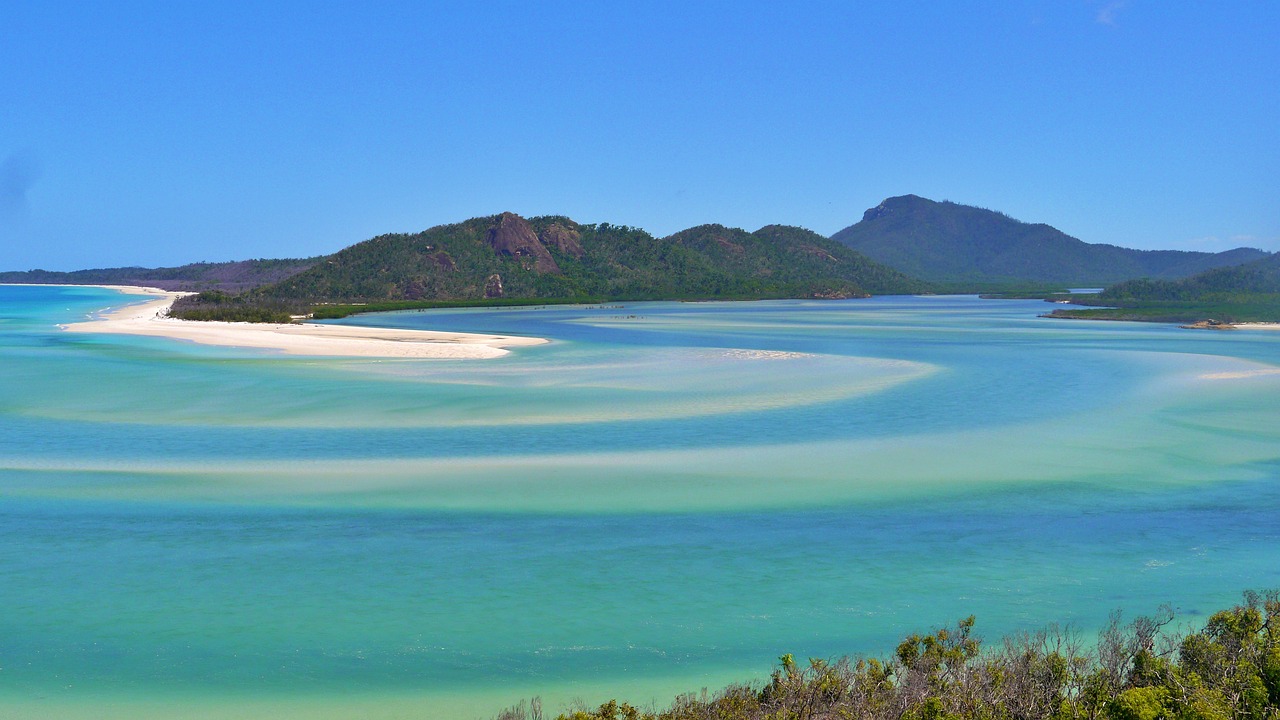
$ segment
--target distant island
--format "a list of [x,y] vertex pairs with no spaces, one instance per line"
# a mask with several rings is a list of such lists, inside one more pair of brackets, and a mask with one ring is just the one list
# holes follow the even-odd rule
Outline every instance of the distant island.
[[1159,321],[1280,321],[1273,255],[1247,247],[1222,252],[1146,251],[1086,243],[1043,224],[1026,224],[995,211],[908,195],[890,198],[864,213],[862,220],[828,238],[800,227],[771,224],[753,232],[716,224],[700,225],[660,239],[637,227],[604,223],[584,224],[560,215],[525,218],[509,212],[434,227],[421,232],[380,235],[330,255],[299,259],[264,259],[152,269],[135,267],[56,272],[38,270],[0,273],[0,282],[138,285],[193,292],[175,302],[169,315],[182,319],[287,323],[299,317],[336,318],[361,312],[467,305],[511,305],[646,300],[743,300],[796,298],[859,298],[875,294],[976,293],[1045,297],[1070,287],[1108,287],[1102,294],[1070,297],[1073,302],[1107,306],[1111,309],[1054,311],[1050,316]]

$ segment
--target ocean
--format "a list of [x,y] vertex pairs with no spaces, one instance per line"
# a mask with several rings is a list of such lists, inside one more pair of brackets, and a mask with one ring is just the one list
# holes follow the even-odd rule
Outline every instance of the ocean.
[[536,694],[553,713],[576,701],[666,705],[676,694],[766,678],[778,656],[888,655],[901,637],[977,615],[977,632],[988,639],[1056,623],[1094,634],[1116,609],[1131,617],[1170,603],[1192,625],[1252,589],[1280,587],[1280,331],[1206,332],[1163,325],[1043,320],[1044,302],[952,296],[726,303],[650,303],[404,312],[353,317],[339,323],[538,336],[552,341],[491,360],[390,360],[295,357],[154,338],[63,333],[56,325],[144,299],[101,288],[0,286],[0,706],[12,717],[240,717],[485,718]]

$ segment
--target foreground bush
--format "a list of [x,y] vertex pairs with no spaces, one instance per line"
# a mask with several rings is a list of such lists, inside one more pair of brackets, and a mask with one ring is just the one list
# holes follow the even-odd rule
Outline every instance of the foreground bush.
[[[1072,632],[1055,629],[1006,637],[998,646],[985,648],[973,634],[974,617],[928,635],[911,635],[900,643],[892,657],[878,659],[809,660],[805,665],[785,654],[765,685],[733,685],[713,695],[681,696],[666,710],[643,710],[613,700],[595,709],[577,708],[559,716],[562,720],[683,720],[738,719],[801,720],[839,718],[878,720],[1280,720],[1280,592],[1246,593],[1241,605],[1213,614],[1202,629],[1184,634],[1174,629],[1171,609],[1124,624],[1116,612],[1094,647],[1086,648]],[[542,720],[542,706],[536,699],[499,714],[498,720]]]

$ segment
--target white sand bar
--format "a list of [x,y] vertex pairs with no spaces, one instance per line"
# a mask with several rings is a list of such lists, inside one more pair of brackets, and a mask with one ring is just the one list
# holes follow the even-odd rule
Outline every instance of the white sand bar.
[[167,317],[167,311],[176,299],[188,293],[172,292],[152,288],[104,286],[132,294],[155,295],[154,300],[121,308],[89,321],[61,326],[68,332],[123,334],[162,337],[218,346],[272,350],[291,355],[423,359],[479,359],[499,357],[509,352],[504,348],[545,344],[547,340],[540,338],[306,323],[282,324],[188,321]]
[[1238,323],[1233,326],[1237,329],[1269,330],[1271,331],[1280,330],[1280,323],[1246,322],[1244,323]]

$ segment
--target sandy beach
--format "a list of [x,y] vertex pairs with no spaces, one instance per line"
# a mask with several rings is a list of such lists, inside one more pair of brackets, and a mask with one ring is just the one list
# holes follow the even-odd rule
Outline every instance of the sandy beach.
[[270,350],[290,355],[419,359],[480,359],[500,357],[510,352],[505,348],[545,344],[547,340],[540,338],[318,324],[314,323],[271,324],[190,321],[166,317],[167,311],[174,301],[187,293],[131,286],[100,286],[127,293],[154,296],[153,300],[114,310],[92,320],[62,326],[67,332],[120,334],[162,337],[218,346]]
[[1238,323],[1233,326],[1237,329],[1254,330],[1280,330],[1280,323],[1247,322],[1245,323]]

